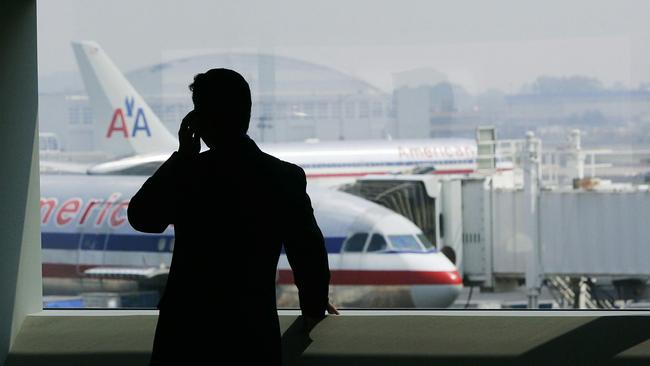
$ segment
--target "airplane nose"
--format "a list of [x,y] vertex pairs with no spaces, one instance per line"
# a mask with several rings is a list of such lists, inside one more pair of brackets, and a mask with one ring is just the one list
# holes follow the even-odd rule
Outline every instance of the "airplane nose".
[[411,287],[411,294],[414,305],[418,308],[447,308],[454,302],[459,295],[463,287],[462,285],[415,285]]
[[436,276],[436,283],[411,285],[411,294],[414,305],[418,308],[445,308],[451,305],[459,295],[463,287],[461,278],[457,271],[449,271],[445,272],[439,272]]

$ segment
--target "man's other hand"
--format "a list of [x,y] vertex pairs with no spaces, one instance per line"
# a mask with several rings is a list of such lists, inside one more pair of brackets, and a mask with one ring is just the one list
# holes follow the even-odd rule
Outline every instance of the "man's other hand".
[[327,313],[333,315],[340,315],[339,311],[337,309],[332,303],[328,303],[327,308]]
[[197,129],[198,124],[196,120],[197,116],[196,112],[192,109],[183,119],[178,132],[179,142],[179,154],[189,157],[195,156],[199,154],[201,146],[200,139]]

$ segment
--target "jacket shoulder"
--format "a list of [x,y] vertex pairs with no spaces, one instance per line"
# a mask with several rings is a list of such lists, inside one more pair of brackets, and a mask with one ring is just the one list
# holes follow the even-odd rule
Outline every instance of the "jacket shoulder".
[[305,176],[304,170],[299,166],[295,164],[285,161],[266,153],[262,152],[262,158],[265,164],[266,165],[278,173],[279,173],[285,177],[288,175],[292,176],[292,178],[297,179]]

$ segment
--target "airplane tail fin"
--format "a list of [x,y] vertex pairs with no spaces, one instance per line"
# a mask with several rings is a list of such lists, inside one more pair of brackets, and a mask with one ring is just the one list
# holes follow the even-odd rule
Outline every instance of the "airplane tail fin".
[[126,148],[137,154],[143,154],[163,152],[169,152],[177,149],[178,141],[161,122],[144,100],[97,43],[90,41],[72,42],[76,59],[93,109],[94,117],[96,140],[102,148],[112,152]]

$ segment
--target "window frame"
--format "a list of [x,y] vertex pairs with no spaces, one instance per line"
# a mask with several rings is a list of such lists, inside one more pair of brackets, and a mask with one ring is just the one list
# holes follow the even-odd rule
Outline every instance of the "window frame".
[[[23,6],[32,7],[34,11],[21,14],[21,20],[25,21],[25,23],[36,23],[36,0],[28,0],[24,2]],[[37,78],[37,69],[38,63],[33,64],[31,63],[27,63],[20,66],[22,71],[26,71],[31,80]],[[38,152],[38,133],[32,138],[36,142],[32,148],[32,153],[34,152],[33,148],[36,147],[36,153],[32,160],[30,168],[31,168],[33,172],[34,167],[38,168],[39,161]],[[26,214],[35,215],[38,217],[40,214],[40,210],[37,205],[30,205],[31,201],[27,202]],[[36,232],[40,235],[40,220],[36,220],[36,226],[32,222],[25,225],[25,231]],[[35,27],[32,31],[33,38],[31,38],[30,45],[24,46],[30,48],[36,48],[37,40]],[[10,24],[9,27],[13,27],[13,29],[18,30],[20,34],[24,36],[25,30],[20,29],[21,23],[20,21],[13,24]],[[40,275],[40,267],[37,269],[29,268],[30,273],[30,277],[34,277],[34,274],[38,273],[39,277],[39,283],[41,282]],[[29,245],[29,248],[33,250],[35,245],[38,245],[39,254],[41,249],[40,244],[40,239],[36,243],[25,243],[21,245]],[[33,297],[31,295],[27,297],[32,300],[37,298],[42,310],[42,295],[38,294]],[[35,111],[37,108],[37,95],[36,97],[36,102],[32,106]],[[1,102],[6,105],[11,104],[11,101],[6,100]],[[368,245],[371,237],[370,234],[366,239],[366,246]],[[10,179],[20,179],[10,174]],[[30,128],[31,124],[25,124],[24,128]],[[36,128],[38,127],[38,117],[35,122]],[[42,284],[40,284],[38,289],[42,290]],[[30,184],[29,177],[26,183]],[[592,311],[590,312],[598,312],[602,310]],[[18,266],[21,264],[17,263],[15,264]],[[36,81],[34,81],[34,85],[36,85]],[[419,241],[419,237],[415,239]],[[30,283],[34,280],[30,279]],[[521,310],[513,310],[517,312]],[[36,201],[39,199],[36,196]],[[421,243],[419,244],[423,246],[425,246]],[[34,57],[35,55],[35,49],[34,51]],[[23,165],[22,168],[26,168]],[[388,241],[388,242],[390,246],[390,241]]]
[[[2,157],[7,178],[0,193],[3,198],[8,198],[3,209],[24,217],[23,226],[4,225],[0,232],[12,234],[4,239],[0,252],[6,277],[0,277],[0,286],[9,286],[0,298],[0,331],[4,332],[0,340],[0,362],[4,362],[12,345],[23,330],[22,325],[28,317],[57,317],[56,329],[80,336],[80,329],[70,331],[68,319],[83,317],[90,320],[97,317],[110,317],[157,316],[158,310],[94,310],[84,309],[64,310],[42,309],[42,290],[39,198],[40,194],[39,180],[38,117],[37,62],[36,0],[3,2],[4,12],[0,12],[0,28],[4,34],[10,34],[12,38],[7,49],[7,57],[0,59],[0,66],[9,66],[19,78],[13,78],[0,87],[0,95],[10,89],[17,97],[0,99],[0,106],[8,119],[22,122],[16,123],[0,124],[1,138],[9,138],[15,143],[12,147],[14,155]],[[594,318],[598,320],[609,317],[614,328],[628,315],[649,316],[650,311],[637,309],[617,310],[505,310],[501,309],[487,310],[429,310],[425,309],[405,310],[365,309],[361,310],[340,310],[344,317],[365,317],[370,320],[383,316],[394,318],[406,316],[434,316],[451,317],[466,316],[472,320],[487,317],[515,317],[531,319],[540,317],[559,318]],[[299,315],[298,310],[278,310],[281,320],[289,321]],[[93,329],[94,345],[111,333],[110,329]],[[349,319],[356,327],[370,324]],[[101,352],[100,347],[92,347],[91,351]],[[210,308],[202,308],[203,312],[208,316]],[[78,347],[71,355],[81,355]],[[344,326],[345,322],[336,324]]]

